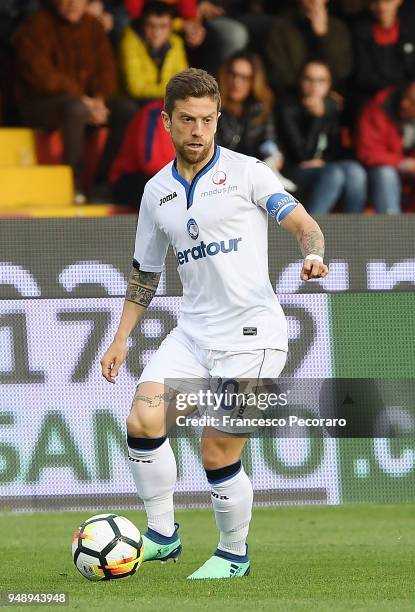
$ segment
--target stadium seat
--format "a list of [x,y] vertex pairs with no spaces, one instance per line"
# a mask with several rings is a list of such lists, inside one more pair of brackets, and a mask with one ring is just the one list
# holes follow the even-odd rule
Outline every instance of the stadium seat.
[[71,169],[66,166],[37,166],[35,131],[25,128],[0,128],[0,207],[3,212],[8,211],[15,212],[20,207],[29,205],[42,207],[71,205],[73,201],[73,181]]
[[71,205],[73,201],[73,181],[71,169],[67,166],[32,166],[23,167],[0,166],[0,209],[14,209],[20,206],[31,205],[40,206],[64,206]]
[[[81,180],[83,189],[88,192],[94,181],[100,158],[105,146],[109,129],[101,128],[89,132],[85,141],[84,155],[85,163],[84,171]],[[63,156],[63,145],[61,133],[57,131],[50,132],[36,131],[36,135],[35,144],[38,163],[51,165],[58,164],[62,164]]]
[[31,166],[36,163],[35,144],[35,139],[33,130],[24,128],[0,128],[0,166]]

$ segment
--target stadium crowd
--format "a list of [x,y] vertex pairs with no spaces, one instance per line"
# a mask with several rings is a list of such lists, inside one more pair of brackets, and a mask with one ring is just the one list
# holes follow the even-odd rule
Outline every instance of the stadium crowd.
[[159,119],[165,85],[172,76],[190,65],[206,69],[218,77],[223,103],[216,143],[242,153],[257,156],[278,173],[284,186],[302,200],[309,211],[318,214],[335,211],[360,213],[369,205],[377,212],[391,214],[415,210],[415,0],[150,0],[2,0],[0,7],[0,125],[23,125],[49,132],[60,129],[63,142],[63,161],[72,167],[75,185],[75,202],[85,202],[88,196],[83,185],[84,141],[92,131],[106,129],[106,138],[95,177],[95,189],[112,188],[110,198],[121,204],[136,208],[146,180],[174,157],[174,151]]

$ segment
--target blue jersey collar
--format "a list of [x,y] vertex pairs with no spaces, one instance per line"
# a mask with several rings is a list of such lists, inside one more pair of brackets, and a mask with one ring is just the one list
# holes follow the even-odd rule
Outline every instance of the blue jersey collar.
[[187,208],[191,207],[193,203],[193,197],[196,185],[200,178],[210,170],[215,164],[218,160],[220,155],[220,147],[215,144],[215,149],[214,153],[212,157],[206,165],[200,170],[199,170],[190,183],[186,180],[178,173],[177,168],[177,160],[175,159],[172,165],[172,174],[173,178],[177,180],[184,188],[186,193],[187,203]]

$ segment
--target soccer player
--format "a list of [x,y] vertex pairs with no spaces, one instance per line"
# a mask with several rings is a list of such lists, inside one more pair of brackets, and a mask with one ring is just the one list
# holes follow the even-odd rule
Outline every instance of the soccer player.
[[[165,129],[170,133],[177,157],[147,182],[142,199],[137,229],[134,257],[121,319],[113,341],[101,361],[103,377],[113,383],[126,356],[128,337],[145,313],[156,291],[169,243],[173,246],[183,287],[181,311],[177,327],[168,335],[142,372],[127,423],[129,460],[138,495],[143,500],[148,520],[148,530],[144,536],[144,561],[177,559],[182,547],[174,517],[173,496],[177,474],[175,458],[168,439],[165,417],[166,379],[253,378],[277,378],[284,367],[288,348],[286,319],[269,280],[267,253],[267,219],[268,215],[297,238],[304,257],[301,277],[304,281],[325,276],[329,270],[323,262],[324,238],[320,228],[298,201],[285,191],[271,169],[256,159],[216,146],[214,138],[220,113],[220,96],[216,80],[203,70],[189,69],[174,76],[166,86],[163,120]],[[216,551],[189,579],[230,578],[248,575],[250,566],[246,542],[251,516],[253,496],[252,485],[241,464],[240,456],[247,438],[220,428],[204,427],[201,443],[201,452],[220,538]]]

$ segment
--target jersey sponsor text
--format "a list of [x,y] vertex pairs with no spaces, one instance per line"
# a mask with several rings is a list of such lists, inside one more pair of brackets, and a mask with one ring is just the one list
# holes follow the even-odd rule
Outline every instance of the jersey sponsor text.
[[219,253],[228,253],[238,251],[238,244],[243,238],[232,238],[227,241],[223,240],[219,242],[212,242],[207,245],[203,241],[198,245],[190,249],[186,249],[177,253],[177,259],[179,264],[182,265],[189,262],[189,258],[196,260],[209,256],[213,256]]

